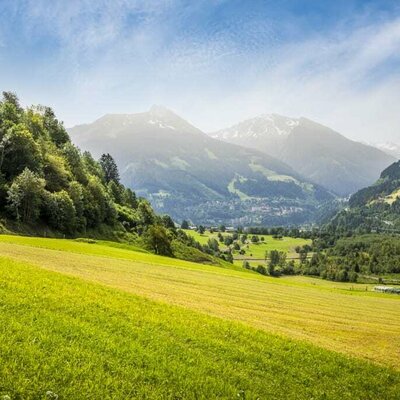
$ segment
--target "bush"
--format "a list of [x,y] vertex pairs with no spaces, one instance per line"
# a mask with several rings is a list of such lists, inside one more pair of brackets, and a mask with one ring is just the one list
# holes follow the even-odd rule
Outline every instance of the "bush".
[[219,250],[219,245],[218,241],[214,238],[210,238],[209,240],[208,238],[208,243],[207,243],[210,249],[211,249],[215,252],[218,252]]
[[256,269],[257,272],[263,275],[267,275],[267,271],[266,267],[262,265],[258,265]]
[[254,243],[258,243],[259,241],[259,240],[258,236],[253,235],[251,238],[251,242]]
[[48,222],[50,226],[61,231],[62,232],[71,234],[75,232],[76,228],[76,213],[74,205],[72,200],[69,196],[67,192],[63,190],[55,193],[45,192],[44,198],[45,200],[43,206],[45,215]]
[[171,256],[172,254],[171,242],[168,236],[167,230],[163,226],[159,225],[153,225],[148,228],[143,236],[144,242],[148,249],[152,251],[156,254],[161,255]]
[[131,229],[137,226],[138,222],[138,217],[135,211],[128,207],[116,204],[117,218],[117,220],[122,223],[123,226],[128,229]]
[[356,272],[352,271],[351,271],[348,276],[348,280],[351,282],[357,282],[358,278],[358,274]]
[[251,269],[250,265],[248,261],[243,261],[242,267],[246,269]]

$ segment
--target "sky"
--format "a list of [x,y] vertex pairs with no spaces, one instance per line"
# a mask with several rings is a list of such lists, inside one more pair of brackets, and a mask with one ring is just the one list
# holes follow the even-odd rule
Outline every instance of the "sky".
[[11,90],[17,93],[23,105],[42,104],[51,106],[67,127],[90,122],[108,113],[133,113],[148,110],[154,103],[166,106],[206,132],[217,130],[263,113],[275,113],[295,117],[304,116],[328,126],[352,139],[367,142],[400,142],[400,1],[338,0],[274,0],[95,0],[0,0],[0,90]]

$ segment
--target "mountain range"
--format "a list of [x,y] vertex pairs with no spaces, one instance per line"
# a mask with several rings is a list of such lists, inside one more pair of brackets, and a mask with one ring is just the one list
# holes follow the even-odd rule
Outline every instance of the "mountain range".
[[380,172],[394,161],[394,157],[375,147],[352,141],[329,128],[305,118],[294,119],[274,114],[260,116],[242,122],[232,127],[208,135],[163,106],[153,106],[149,111],[135,114],[108,114],[89,124],[79,125],[69,130],[70,135],[82,149],[89,150],[96,156],[109,152],[113,154],[119,166],[123,183],[151,201],[157,211],[169,214],[176,220],[188,219],[194,223],[244,225],[272,225],[301,224],[314,222],[329,203],[338,196],[348,196],[363,187],[371,185],[379,176]]
[[209,134],[214,138],[246,147],[255,149],[274,156],[289,165],[296,171],[307,179],[324,187],[340,196],[347,196],[366,186],[370,185],[378,178],[381,171],[395,161],[394,156],[374,147],[350,140],[329,128],[305,118],[290,118],[274,114],[266,114],[242,122],[229,128]]
[[132,114],[109,114],[90,124],[80,125],[69,130],[70,134],[81,148],[89,150],[98,157],[103,153],[109,152],[113,154],[120,169],[122,181],[140,195],[149,199],[157,211],[167,213],[177,220],[188,219],[195,223],[217,224],[222,223],[235,225],[304,223],[312,220],[320,204],[331,200],[334,196],[326,189],[304,178],[285,163],[266,153],[214,139],[201,131],[171,111],[161,106],[154,106],[147,112]]

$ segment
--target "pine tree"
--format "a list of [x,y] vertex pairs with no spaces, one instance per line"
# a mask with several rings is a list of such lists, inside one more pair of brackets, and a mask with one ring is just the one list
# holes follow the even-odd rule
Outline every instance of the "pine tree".
[[104,177],[107,184],[111,181],[118,183],[120,182],[120,180],[118,168],[116,163],[112,156],[108,153],[102,155],[99,161],[101,166],[104,173]]

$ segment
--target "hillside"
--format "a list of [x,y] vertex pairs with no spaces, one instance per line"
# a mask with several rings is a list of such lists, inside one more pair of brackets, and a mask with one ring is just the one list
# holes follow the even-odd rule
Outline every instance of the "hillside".
[[129,187],[134,188],[138,194],[149,199],[158,211],[167,213],[177,220],[188,219],[196,223],[217,224],[222,223],[234,225],[302,223],[311,220],[319,203],[332,199],[332,195],[320,187],[309,183],[289,166],[273,157],[257,151],[222,142],[211,138],[172,112],[160,106],[154,106],[148,112],[126,115],[107,115],[92,123],[75,127],[68,131],[82,148],[87,149],[98,155],[111,148],[121,171],[122,181]]
[[[156,253],[219,265],[223,262],[204,252],[204,247],[195,242],[182,231],[177,230],[171,218],[167,215],[160,216],[155,213],[147,200],[136,197],[135,192],[121,184],[117,165],[107,149],[97,162],[88,151],[83,153],[72,142],[62,123],[57,119],[52,109],[41,106],[33,106],[24,110],[20,105],[16,94],[4,91],[0,106],[0,231],[55,237],[89,237],[121,241],[141,247]],[[212,255],[226,257],[220,253]]]
[[356,229],[366,233],[372,230],[392,231],[400,231],[400,161],[394,163],[383,171],[376,183],[357,192],[350,199],[349,204],[350,208],[341,212],[334,219],[332,223],[336,227],[343,230],[348,229]]
[[376,148],[352,141],[329,128],[305,118],[290,118],[273,114],[260,116],[242,122],[229,128],[218,131],[210,134],[213,138],[255,149],[271,154],[289,165],[300,174],[309,180],[323,186],[341,196],[346,196],[372,183],[379,177],[379,173],[394,161],[394,157]]

